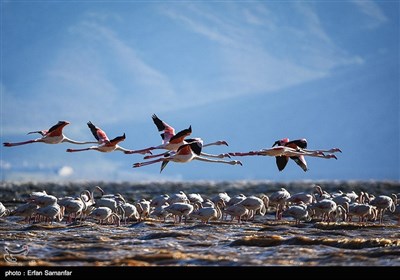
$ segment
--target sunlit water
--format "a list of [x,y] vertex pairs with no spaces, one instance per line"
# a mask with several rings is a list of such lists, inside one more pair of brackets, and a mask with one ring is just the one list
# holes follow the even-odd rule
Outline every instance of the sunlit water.
[[[0,218],[0,250],[6,255],[5,247],[16,251],[21,250],[25,244],[30,249],[26,254],[15,255],[15,263],[1,258],[0,265],[94,266],[124,265],[132,266],[304,266],[400,266],[400,228],[397,224],[397,219],[392,213],[387,213],[383,224],[372,222],[361,224],[357,222],[345,223],[323,223],[316,220],[295,225],[293,219],[285,217],[280,221],[275,221],[274,212],[271,208],[266,216],[256,216],[255,221],[232,222],[226,221],[212,221],[208,224],[203,224],[198,221],[190,220],[185,223],[175,224],[171,218],[165,222],[152,219],[140,222],[129,222],[120,226],[110,225],[101,225],[90,219],[69,224],[63,222],[27,224],[21,217],[10,217]],[[87,182],[79,184],[2,183],[0,200],[6,206],[11,208],[22,203],[31,192],[44,190],[48,193],[56,196],[75,195],[86,188],[92,190],[95,185],[99,185],[108,193],[121,193],[131,203],[142,198],[150,199],[156,195],[177,193],[182,190],[186,193],[199,193],[206,197],[211,197],[219,192],[225,191],[230,195],[240,194],[251,195],[269,194],[285,186],[291,193],[307,190],[311,192],[314,182],[303,182],[287,184],[279,184],[268,182],[244,182],[148,183],[119,183]],[[400,189],[400,182],[318,182],[326,190],[358,191],[362,190],[377,194],[399,193]]]

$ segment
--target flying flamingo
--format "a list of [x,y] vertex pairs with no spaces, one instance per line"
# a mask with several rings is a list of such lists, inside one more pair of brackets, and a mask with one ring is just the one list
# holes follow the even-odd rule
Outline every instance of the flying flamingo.
[[[289,141],[288,137],[275,142],[272,147],[276,146],[284,146],[292,148],[296,150],[300,148],[302,149],[306,149],[307,147],[307,143],[306,139],[301,139]],[[289,159],[289,156],[282,155],[284,156],[276,156],[276,163],[279,171],[283,170],[287,164]],[[297,165],[298,165],[306,172],[308,169],[307,164],[303,155],[298,155],[300,156],[291,156],[290,158],[295,161]]]
[[96,126],[90,121],[87,124],[91,131],[94,136],[97,140],[98,145],[96,146],[92,146],[87,148],[79,149],[68,149],[65,151],[70,152],[78,152],[82,151],[95,150],[101,152],[106,152],[121,151],[125,153],[126,154],[130,154],[137,153],[144,154],[148,152],[146,151],[141,151],[129,150],[122,147],[118,145],[118,144],[126,139],[125,132],[122,136],[118,136],[111,140],[110,141],[108,137],[106,134],[103,130]]
[[[190,125],[189,128],[182,130],[175,134],[175,129],[171,126],[157,117],[154,113],[152,117],[154,123],[157,127],[158,131],[163,133],[160,134],[163,142],[161,145],[156,146],[141,150],[142,151],[148,151],[156,149],[165,149],[169,151],[163,153],[149,156],[147,156],[143,159],[147,159],[154,158],[164,156],[170,151],[176,151],[181,145],[186,144],[197,141],[197,138],[191,139],[184,139],[192,134],[192,129]],[[224,145],[228,146],[228,142],[221,140],[207,144],[203,144],[203,147],[214,145]],[[202,152],[203,156],[218,158],[231,157],[227,154],[213,155]]]
[[197,160],[209,162],[231,164],[229,165],[234,165],[243,164],[241,162],[236,160],[232,161],[216,160],[200,156],[201,154],[202,145],[203,141],[198,137],[197,141],[187,144],[181,145],[176,152],[171,152],[165,157],[150,161],[137,163],[133,164],[133,168],[136,168],[156,163],[162,162],[160,173],[165,168],[169,161],[181,163],[185,163],[189,162],[193,160]]
[[6,142],[3,143],[3,146],[7,147],[11,147],[16,146],[34,143],[36,143],[57,144],[61,143],[66,142],[74,144],[89,144],[96,143],[98,142],[89,141],[83,142],[72,140],[67,137],[63,134],[63,128],[67,125],[71,123],[67,121],[59,121],[58,123],[54,125],[48,130],[44,130],[28,132],[27,134],[39,133],[43,136],[40,138],[35,139],[22,142],[18,142],[14,143]]
[[[252,156],[256,155],[261,156],[271,156],[276,157],[276,161],[279,171],[282,171],[285,167],[288,161],[289,157],[295,161],[304,171],[308,170],[307,164],[304,157],[306,156],[326,158],[333,158],[338,159],[334,154],[324,154],[325,150],[307,150],[302,148],[306,143],[305,139],[298,139],[300,140],[295,140],[288,146],[283,143],[275,142],[272,148],[266,149],[262,149],[257,151],[243,152],[228,153],[229,155],[234,156]],[[327,151],[337,151],[340,149],[332,149]],[[289,143],[288,139],[286,138],[287,142]],[[278,146],[274,145],[278,144]]]
[[257,151],[243,152],[235,152],[227,153],[231,156],[256,156],[254,155],[263,156],[274,156],[272,157],[281,156],[299,156],[303,155],[304,156],[325,157],[329,157],[331,155],[324,155],[323,152],[317,151],[307,151],[297,150],[289,147],[283,146],[278,146],[267,149],[262,149]]

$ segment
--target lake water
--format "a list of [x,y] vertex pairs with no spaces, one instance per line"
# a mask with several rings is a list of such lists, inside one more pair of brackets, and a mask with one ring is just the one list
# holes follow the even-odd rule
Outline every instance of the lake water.
[[[291,218],[285,217],[281,221],[276,221],[272,207],[265,216],[256,216],[255,221],[232,222],[219,220],[204,224],[191,219],[185,223],[174,224],[172,218],[164,222],[153,218],[140,222],[135,221],[119,225],[101,225],[90,219],[80,222],[68,223],[62,222],[28,224],[20,217],[9,216],[0,218],[0,248],[3,252],[3,256],[0,260],[0,266],[203,266],[333,266],[400,266],[400,228],[394,215],[388,212],[384,215],[384,223],[372,222],[365,223],[351,222],[326,223],[318,220],[314,220],[296,225]],[[199,193],[204,197],[211,197],[220,192],[226,192],[231,196],[242,193],[248,196],[253,195],[269,194],[284,187],[293,194],[302,191],[312,191],[314,184],[318,184],[326,191],[367,191],[373,194],[390,194],[400,192],[400,182],[366,182],[352,181],[279,183],[258,181],[222,182],[210,182],[154,182],[132,183],[94,182],[66,183],[4,182],[0,184],[0,200],[6,207],[11,209],[23,203],[31,192],[44,190],[49,194],[59,197],[78,194],[85,189],[91,190],[97,185],[101,186],[106,193],[121,193],[130,204],[143,198],[150,199],[160,194],[172,194],[182,191],[186,193]],[[14,262],[6,259],[7,252],[5,248],[22,253],[14,255]]]

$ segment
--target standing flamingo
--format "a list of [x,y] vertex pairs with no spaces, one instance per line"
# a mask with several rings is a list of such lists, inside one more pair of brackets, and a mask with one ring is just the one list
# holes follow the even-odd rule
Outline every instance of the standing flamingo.
[[276,220],[281,220],[282,218],[282,214],[285,209],[287,202],[287,201],[291,196],[289,192],[284,188],[282,188],[278,191],[276,191],[271,194],[269,198],[269,201],[271,205],[275,205],[276,207],[276,212],[275,216]]
[[83,142],[72,140],[67,137],[63,134],[63,128],[67,125],[71,123],[67,121],[59,121],[58,123],[52,126],[49,130],[45,130],[28,132],[27,134],[39,133],[43,136],[40,138],[35,139],[22,142],[18,142],[14,143],[6,142],[3,143],[3,146],[7,147],[11,147],[16,146],[34,143],[59,144],[60,143],[66,142],[74,144],[89,144],[96,143],[98,142],[89,141]]
[[110,141],[108,137],[104,131],[98,127],[96,127],[90,120],[87,124],[91,131],[94,136],[97,140],[98,145],[96,146],[92,146],[87,148],[79,149],[68,149],[65,151],[70,152],[78,152],[82,151],[95,150],[101,152],[106,152],[121,151],[125,153],[125,154],[129,154],[138,153],[144,154],[148,151],[141,151],[129,150],[122,147],[118,145],[118,144],[126,139],[125,132],[122,136],[118,136],[111,140]]
[[10,212],[10,210],[9,210],[4,206],[2,202],[0,202],[0,217],[2,217],[8,215]]
[[162,162],[160,173],[165,168],[169,161],[181,163],[186,163],[195,160],[218,163],[223,163],[233,165],[243,164],[241,162],[236,160],[232,161],[216,160],[200,156],[203,142],[199,137],[197,141],[187,144],[181,145],[176,152],[170,152],[168,156],[158,159],[150,161],[137,163],[133,164],[133,168],[136,168],[156,163]]
[[[154,123],[157,127],[158,131],[163,133],[160,134],[163,142],[162,144],[157,146],[151,147],[143,150],[148,151],[156,149],[165,149],[169,151],[163,153],[149,156],[147,156],[143,159],[148,159],[157,157],[164,156],[170,151],[176,151],[181,145],[186,144],[197,141],[197,138],[192,139],[184,139],[192,133],[192,129],[190,125],[188,128],[181,131],[175,134],[175,129],[171,126],[157,117],[154,113],[152,117]],[[221,140],[212,143],[204,144],[203,147],[214,145],[224,145],[228,146],[228,142]],[[230,157],[228,154],[213,155],[202,152],[202,155],[205,156],[217,158]]]

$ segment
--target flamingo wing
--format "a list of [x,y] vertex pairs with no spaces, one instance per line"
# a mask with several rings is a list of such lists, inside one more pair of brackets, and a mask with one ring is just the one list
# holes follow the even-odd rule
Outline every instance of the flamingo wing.
[[157,117],[157,115],[153,114],[152,118],[154,123],[157,127],[158,131],[162,131],[164,132],[160,134],[162,139],[163,139],[163,143],[169,142],[171,138],[175,135],[175,131],[173,127],[169,125]]
[[300,156],[294,156],[290,157],[291,159],[295,161],[297,165],[298,165],[306,172],[308,170],[306,161],[304,156],[302,155]]
[[165,167],[166,167],[169,162],[168,160],[163,160],[161,165],[160,174],[162,172]]
[[103,130],[97,127],[90,121],[87,124],[91,131],[94,137],[100,142],[105,142],[109,141],[109,139],[106,134]]
[[286,166],[288,162],[288,157],[286,156],[276,156],[276,163],[279,171],[282,171]]
[[[203,144],[202,146],[202,141],[195,141],[189,144],[191,149],[195,154],[199,156],[201,155],[202,148]],[[179,152],[179,147],[178,150]]]
[[192,133],[192,129],[190,125],[188,129],[185,129],[177,133],[177,134],[170,138],[169,142],[172,143],[179,143],[184,141],[184,139]]
[[297,149],[295,148],[299,147],[303,149],[306,149],[307,147],[307,140],[305,139],[296,139],[298,140],[293,140],[286,143],[285,146],[287,146]]
[[48,130],[43,130],[39,131],[34,131],[26,133],[29,135],[30,134],[38,133],[42,135],[43,136],[45,136],[48,132]]
[[118,136],[111,140],[110,139],[110,144],[115,145],[116,145],[120,142],[124,141],[126,138],[125,132],[122,136]]
[[43,134],[45,135],[58,136],[62,134],[62,130],[64,127],[65,126],[69,124],[69,122],[65,121],[59,121],[58,123],[54,125],[47,131],[41,131],[46,133]]
[[189,144],[184,144],[180,146],[176,152],[176,154],[185,155],[190,154],[192,152],[192,148],[191,146],[193,143]]

